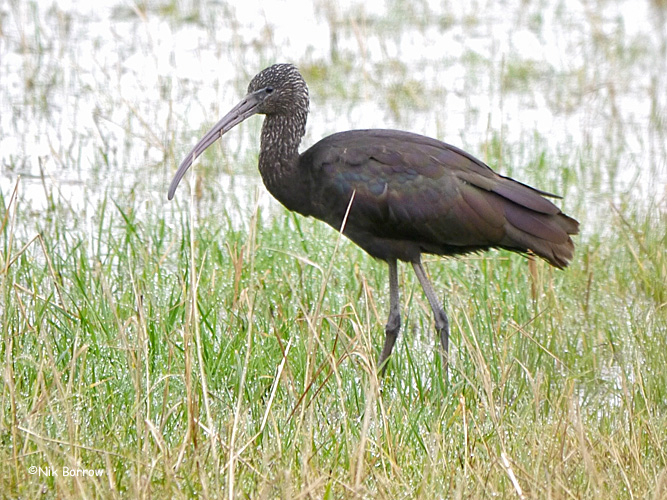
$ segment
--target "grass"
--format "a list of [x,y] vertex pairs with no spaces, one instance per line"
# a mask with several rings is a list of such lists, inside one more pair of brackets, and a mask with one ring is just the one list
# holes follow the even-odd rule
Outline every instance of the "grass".
[[[169,205],[161,192],[186,143],[237,98],[262,61],[281,59],[284,27],[262,19],[260,35],[250,32],[230,4],[185,12],[178,2],[112,7],[113,43],[93,24],[56,6],[14,3],[1,18],[3,91],[0,95],[2,129],[14,143],[9,155],[3,135],[0,204],[0,302],[2,381],[0,400],[0,498],[628,498],[656,500],[667,497],[667,213],[659,183],[665,167],[664,80],[650,25],[639,31],[587,4],[581,19],[560,4],[502,4],[498,25],[493,5],[439,10],[431,3],[390,3],[386,12],[318,7],[331,28],[329,56],[308,45],[297,61],[310,85],[313,108],[306,143],[339,129],[360,126],[392,126],[437,136],[464,147],[504,174],[564,196],[564,210],[582,221],[573,264],[563,272],[507,252],[495,251],[458,260],[429,258],[426,266],[452,322],[451,365],[446,383],[437,358],[431,311],[409,266],[399,266],[403,328],[385,378],[378,379],[376,365],[388,312],[388,269],[320,222],[299,217],[239,191],[262,185],[256,173],[258,121],[248,123],[202,159],[191,196],[183,186]],[[189,55],[201,61],[202,75],[169,74],[171,64],[186,63],[162,31],[184,22],[201,37]],[[540,60],[524,57],[509,35],[527,28],[541,41],[553,38],[560,57]],[[207,65],[229,56],[230,70],[209,73]],[[83,184],[83,207],[67,189]],[[534,121],[535,111],[548,110],[552,121]],[[405,40],[425,53],[403,53]],[[221,183],[220,168],[237,175]],[[446,43],[431,54],[433,37]]]
[[[218,496],[275,497],[398,497],[661,498],[667,491],[665,464],[667,317],[666,313],[665,212],[638,209],[613,212],[610,232],[579,239],[577,259],[565,273],[505,252],[429,264],[430,273],[444,295],[454,328],[450,383],[444,384],[433,350],[435,345],[428,306],[407,266],[401,268],[403,332],[385,379],[378,380],[375,367],[387,308],[386,269],[322,224],[283,212],[272,218],[257,210],[243,230],[211,211],[194,222],[185,209],[175,222],[153,212],[138,218],[134,198],[99,203],[93,239],[49,224],[27,242],[14,236],[13,226],[25,210],[17,197],[3,198],[6,216],[2,225],[2,311],[4,383],[2,395],[2,489],[13,496],[162,497]],[[62,475],[63,467],[104,470],[99,478],[74,478]],[[29,475],[30,466],[56,471],[56,475],[36,477]]]

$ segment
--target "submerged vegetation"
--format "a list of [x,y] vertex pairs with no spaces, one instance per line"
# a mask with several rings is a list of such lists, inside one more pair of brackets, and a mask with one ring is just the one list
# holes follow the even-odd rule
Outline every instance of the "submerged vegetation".
[[[248,31],[241,8],[182,9],[175,3],[108,8],[116,24],[110,40],[90,38],[106,14],[66,11],[45,1],[2,6],[0,181],[0,299],[2,382],[0,417],[0,491],[9,498],[192,498],[664,498],[667,494],[667,154],[666,104],[665,11],[659,2],[646,2],[655,40],[633,27],[620,1],[616,18],[596,4],[517,3],[498,10],[472,6],[458,16],[425,2],[391,2],[386,10],[315,3],[314,16],[328,31],[299,52],[278,20]],[[378,380],[376,363],[388,310],[386,268],[322,223],[296,216],[267,200],[256,171],[259,120],[247,123],[206,156],[174,202],[165,202],[167,181],[191,139],[242,93],[248,77],[266,64],[289,57],[300,66],[311,88],[312,112],[306,143],[339,129],[373,126],[411,129],[464,147],[502,173],[564,196],[563,209],[583,222],[573,264],[564,271],[499,250],[458,260],[431,258],[425,263],[452,322],[450,378],[445,384],[438,361],[430,309],[413,274],[401,265],[403,327],[385,378]],[[178,37],[190,29],[198,35],[188,56],[230,67],[180,71],[183,54],[167,45],[167,27]],[[541,60],[517,47],[546,43],[555,52]],[[97,63],[86,70],[84,54],[95,54]],[[157,73],[145,81],[142,64]]]

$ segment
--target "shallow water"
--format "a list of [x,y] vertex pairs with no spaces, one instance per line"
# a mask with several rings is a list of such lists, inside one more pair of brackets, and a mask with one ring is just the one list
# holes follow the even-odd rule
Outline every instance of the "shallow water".
[[[177,192],[178,203],[166,203],[166,190],[179,160],[200,135],[242,96],[251,75],[273,62],[290,61],[301,67],[311,88],[311,114],[304,147],[337,130],[372,127],[401,128],[439,138],[468,150],[503,173],[566,196],[565,207],[583,221],[609,211],[609,203],[631,200],[665,208],[667,192],[667,12],[652,1],[614,1],[472,2],[462,9],[451,2],[343,2],[334,7],[323,1],[273,2],[151,3],[143,10],[134,9],[125,2],[0,2],[0,189],[7,200],[19,175],[21,205],[38,214],[55,201],[64,203],[73,214],[91,212],[104,194],[115,200],[130,196],[171,212],[190,200],[186,181]],[[254,167],[261,118],[254,118],[231,133],[201,163],[205,175],[202,203],[231,203],[234,218],[243,221],[254,206],[259,179]],[[268,208],[277,206],[261,188],[260,203]],[[534,166],[543,154],[547,167]]]

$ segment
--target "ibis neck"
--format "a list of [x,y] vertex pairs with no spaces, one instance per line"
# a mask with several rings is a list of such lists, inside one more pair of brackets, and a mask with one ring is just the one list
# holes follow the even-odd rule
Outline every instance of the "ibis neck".
[[260,155],[259,160],[259,170],[267,186],[271,189],[267,182],[272,183],[289,174],[295,169],[298,163],[298,148],[305,131],[305,117],[300,120],[297,116],[267,115],[262,126]]
[[304,212],[296,205],[301,205],[301,200],[295,199],[303,197],[303,183],[307,181],[299,170],[299,145],[305,132],[306,114],[300,115],[267,115],[262,126],[260,155],[259,156],[259,168],[264,184],[274,197],[289,209]]

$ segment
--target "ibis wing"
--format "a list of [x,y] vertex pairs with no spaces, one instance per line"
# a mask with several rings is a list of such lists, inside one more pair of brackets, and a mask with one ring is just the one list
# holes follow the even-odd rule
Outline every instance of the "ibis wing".
[[[524,251],[531,249],[553,263],[553,252],[540,248],[543,240],[550,244],[573,246],[568,234],[576,234],[578,226],[577,222],[562,214],[558,207],[544,197],[551,195],[497,174],[482,162],[462,150],[433,139],[414,134],[390,130],[345,131],[328,137],[304,153],[313,169],[318,193],[314,197],[313,215],[339,228],[354,193],[354,198],[346,225],[352,238],[364,248],[364,240],[400,241],[413,242],[426,252],[449,254],[497,246]],[[569,256],[555,263],[562,267],[571,256],[571,250]]]

